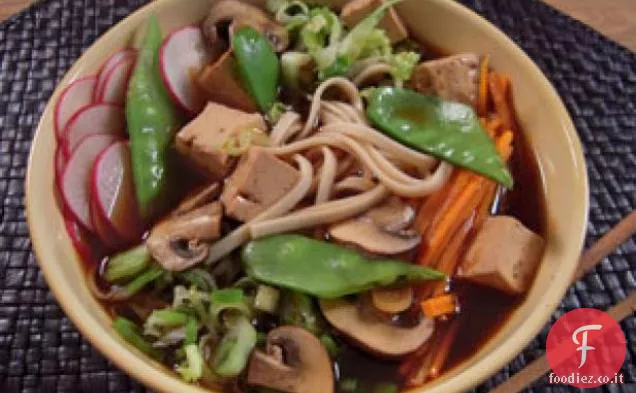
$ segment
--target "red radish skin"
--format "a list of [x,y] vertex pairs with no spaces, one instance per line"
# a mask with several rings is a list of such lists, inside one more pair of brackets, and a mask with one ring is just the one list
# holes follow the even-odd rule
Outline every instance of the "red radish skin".
[[67,160],[62,145],[58,145],[55,152],[55,183],[59,188],[62,175],[65,168]]
[[195,26],[187,26],[170,34],[164,41],[160,49],[160,69],[163,81],[173,100],[185,110],[193,114],[199,112],[203,104],[196,87],[191,78],[191,74],[200,70],[211,61],[211,56],[206,47],[205,42],[200,28]]
[[118,63],[108,72],[102,88],[98,93],[95,100],[98,102],[110,103],[124,106],[128,84],[131,75],[136,61],[136,56],[132,55],[125,58]]
[[70,211],[64,206],[62,209],[62,213],[64,220],[65,228],[70,238],[74,248],[80,257],[81,260],[88,265],[93,265],[97,263],[98,259],[94,250],[93,242],[89,233],[88,233],[76,222],[74,217]]
[[69,120],[82,108],[89,105],[93,102],[93,97],[96,84],[96,77],[91,76],[76,80],[67,87],[61,94],[57,102],[54,112],[54,124],[56,136],[59,141],[63,138],[63,133]]
[[111,134],[115,136],[123,136],[126,125],[125,112],[123,108],[117,105],[111,104],[95,104],[84,108],[75,114],[68,124],[63,139],[64,153],[67,159],[82,139],[89,135],[102,134]]
[[108,75],[113,68],[120,62],[129,58],[135,58],[137,53],[135,49],[130,48],[126,48],[118,51],[114,53],[105,61],[100,70],[98,74],[97,79],[96,85],[94,93],[94,101],[97,102],[99,97],[102,93]]
[[118,141],[110,146],[100,154],[93,168],[91,188],[92,199],[101,217],[124,242],[131,244],[137,242],[141,238],[144,229],[136,200],[133,181],[129,146],[126,141]]
[[101,152],[114,142],[117,138],[110,134],[100,134],[96,135],[90,135],[84,138],[73,151],[68,161],[61,180],[61,189],[64,201],[66,205],[79,224],[91,232],[94,229],[90,212],[90,185],[93,166],[100,152]]

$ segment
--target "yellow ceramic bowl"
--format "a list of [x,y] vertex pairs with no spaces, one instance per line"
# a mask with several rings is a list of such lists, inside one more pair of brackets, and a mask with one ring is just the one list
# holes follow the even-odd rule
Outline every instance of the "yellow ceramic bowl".
[[[427,387],[413,390],[417,392],[460,392],[475,386],[510,362],[539,331],[561,300],[576,267],[585,231],[588,207],[588,184],[581,146],[571,120],[556,92],[534,63],[507,37],[484,19],[451,0],[405,0],[398,8],[415,36],[449,53],[468,51],[491,55],[491,66],[511,76],[517,113],[524,131],[528,134],[539,164],[547,202],[548,226],[546,252],[534,284],[524,301],[501,330],[478,353]],[[33,142],[26,184],[28,221],[35,250],[48,284],[66,313],[88,340],[125,372],[157,391],[189,393],[204,392],[201,388],[186,384],[165,368],[149,359],[122,340],[110,327],[110,320],[100,305],[91,295],[85,283],[84,269],[66,233],[62,217],[53,197],[54,178],[53,159],[55,144],[53,124],[53,107],[63,88],[79,77],[95,74],[105,59],[114,51],[128,45],[137,30],[151,13],[157,14],[166,33],[178,27],[200,21],[209,7],[209,0],[158,0],[144,7],[114,27],[85,52],[61,81],[45,110]]]

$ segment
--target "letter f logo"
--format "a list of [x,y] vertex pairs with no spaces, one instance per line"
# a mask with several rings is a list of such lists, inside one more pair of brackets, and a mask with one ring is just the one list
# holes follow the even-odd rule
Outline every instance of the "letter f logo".
[[[582,345],[575,350],[580,351],[582,355],[581,358],[581,362],[578,368],[580,368],[585,364],[587,351],[594,350],[596,349],[592,346],[587,346],[588,330],[600,330],[602,327],[602,325],[586,325],[581,327],[574,331],[572,338],[573,342],[578,345]],[[582,339],[580,343],[577,337],[578,333],[582,332]]]

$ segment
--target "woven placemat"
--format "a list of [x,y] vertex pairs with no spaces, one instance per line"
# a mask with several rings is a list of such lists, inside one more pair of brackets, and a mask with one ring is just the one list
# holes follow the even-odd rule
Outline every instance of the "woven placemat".
[[[146,390],[107,361],[81,337],[56,304],[35,262],[25,220],[23,184],[30,142],[40,115],[57,82],[76,59],[103,32],[144,3],[144,0],[50,0],[41,2],[0,25],[0,365],[0,392],[71,392],[114,393],[141,392]],[[495,23],[522,47],[546,73],[561,95],[573,117],[585,148],[591,186],[590,222],[587,239],[589,245],[636,206],[636,55],[538,1],[486,0],[463,0],[462,2]],[[636,244],[632,238],[596,270],[571,287],[552,320],[535,340],[511,364],[474,391],[486,392],[544,352],[548,329],[557,317],[572,309],[580,307],[608,308],[636,289]],[[626,384],[605,386],[591,391],[618,393],[636,392],[636,318],[632,317],[622,323],[628,342],[628,354],[623,368]],[[544,377],[527,392],[569,392],[577,389],[550,385]]]

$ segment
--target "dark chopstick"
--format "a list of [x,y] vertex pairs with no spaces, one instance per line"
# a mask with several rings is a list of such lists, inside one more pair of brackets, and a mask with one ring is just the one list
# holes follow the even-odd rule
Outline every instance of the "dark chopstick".
[[[581,278],[598,264],[624,242],[636,233],[636,211],[633,211],[608,232],[583,254],[579,262],[579,266],[572,280],[573,283]],[[551,370],[545,354],[529,364],[523,369],[491,391],[489,393],[517,393]],[[613,318],[614,318],[618,323],[636,311],[636,292],[633,292],[620,302],[606,311]]]

